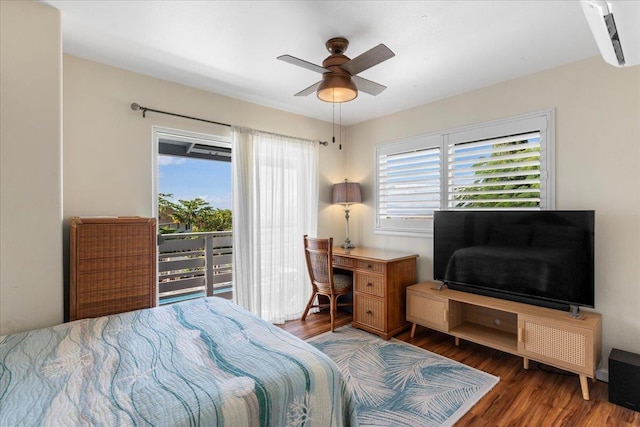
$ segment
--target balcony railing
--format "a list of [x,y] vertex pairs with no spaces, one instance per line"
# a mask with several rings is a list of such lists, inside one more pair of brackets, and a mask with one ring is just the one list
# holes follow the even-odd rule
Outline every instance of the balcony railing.
[[159,236],[158,261],[159,278],[158,288],[160,305],[198,297],[214,295],[230,299],[232,295],[232,232],[202,232],[165,234]]

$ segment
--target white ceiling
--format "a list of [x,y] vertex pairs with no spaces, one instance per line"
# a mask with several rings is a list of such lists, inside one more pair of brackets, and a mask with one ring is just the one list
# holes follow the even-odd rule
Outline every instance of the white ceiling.
[[[346,37],[350,43],[346,55],[353,58],[380,43],[386,44],[397,56],[359,75],[389,87],[376,97],[361,92],[357,99],[342,105],[342,124],[349,125],[596,55],[598,51],[578,1],[230,1],[81,1],[45,0],[62,11],[64,52],[121,68],[217,93],[327,121],[332,121],[332,105],[318,100],[315,96],[297,97],[292,96],[320,79],[320,74],[276,60],[278,55],[289,54],[319,65],[328,54],[324,46],[325,41],[336,36]],[[145,105],[143,99],[131,99],[151,108],[161,106]]]

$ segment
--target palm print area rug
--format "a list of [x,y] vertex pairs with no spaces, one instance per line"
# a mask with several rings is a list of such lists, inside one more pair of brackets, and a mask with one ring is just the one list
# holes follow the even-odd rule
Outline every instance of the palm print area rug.
[[499,378],[415,346],[395,339],[387,341],[366,332],[346,326],[306,340],[312,345],[326,354],[338,365],[346,380],[356,402],[358,421],[361,426],[451,426],[458,420],[490,390],[499,382]]

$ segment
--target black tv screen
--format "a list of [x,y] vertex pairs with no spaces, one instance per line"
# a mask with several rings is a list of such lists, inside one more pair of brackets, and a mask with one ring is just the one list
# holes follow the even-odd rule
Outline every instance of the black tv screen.
[[436,211],[434,219],[434,278],[447,284],[449,288],[564,310],[572,306],[594,306],[594,211]]

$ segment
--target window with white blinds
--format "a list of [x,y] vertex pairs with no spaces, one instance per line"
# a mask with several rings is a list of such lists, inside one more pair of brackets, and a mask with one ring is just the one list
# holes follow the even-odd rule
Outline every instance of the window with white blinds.
[[464,143],[452,144],[448,145],[448,194],[447,209],[532,209],[539,210],[541,206],[541,180],[540,131]]
[[440,209],[441,203],[442,149],[439,137],[421,137],[419,138],[378,146],[376,159],[377,179],[377,209],[376,228],[399,231],[409,231],[426,227],[426,220],[432,217],[434,210]]
[[380,176],[380,216],[387,218],[424,218],[432,214],[434,210],[440,208],[440,148],[435,148],[382,156],[379,158]]
[[548,110],[512,118],[459,128],[390,143],[379,144],[376,148],[376,233],[418,235],[431,233],[433,212],[437,210],[483,209],[488,210],[528,209],[535,210],[554,209],[553,144],[554,110]]

